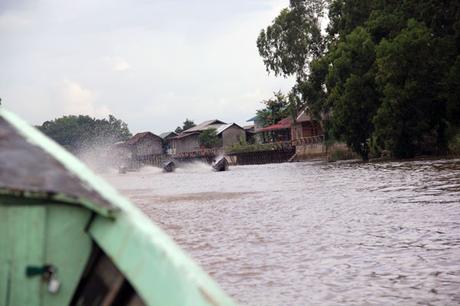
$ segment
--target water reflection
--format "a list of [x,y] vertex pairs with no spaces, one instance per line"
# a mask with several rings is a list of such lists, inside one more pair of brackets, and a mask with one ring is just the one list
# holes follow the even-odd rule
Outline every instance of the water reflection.
[[144,168],[140,173],[116,174],[108,175],[108,179],[130,197],[154,220],[159,224],[209,272],[230,295],[243,304],[256,305],[411,305],[419,304],[446,305],[460,305],[460,160],[378,163],[328,163],[319,162],[233,167],[230,172],[213,173],[207,165],[195,164],[166,175],[152,168]]

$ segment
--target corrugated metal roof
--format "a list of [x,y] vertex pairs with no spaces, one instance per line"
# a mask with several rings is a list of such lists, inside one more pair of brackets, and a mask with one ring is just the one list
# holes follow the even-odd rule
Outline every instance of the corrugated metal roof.
[[177,136],[178,134],[173,131],[169,131],[171,132],[165,132],[160,134],[159,136],[163,139],[164,139],[170,136],[171,135],[173,135],[173,137]]
[[216,119],[212,120],[205,121],[196,126],[186,130],[181,133],[183,133],[200,132],[210,128],[217,128],[222,125],[225,125],[226,123],[220,120]]
[[138,133],[129,139],[125,141],[125,144],[130,145],[134,145],[136,144],[144,138],[147,137],[153,137],[162,139],[161,138],[161,137],[157,135],[150,132],[141,132],[143,133]]
[[278,130],[285,129],[289,129],[291,126],[292,120],[288,117],[281,120],[277,123],[263,128],[257,130],[257,132],[262,132]]
[[180,139],[195,135],[199,135],[201,133],[197,132],[192,132],[194,133],[182,133],[175,137],[170,138],[172,139]]
[[241,129],[243,129],[243,128],[235,123],[231,123],[229,124],[223,125],[218,128],[217,127],[217,132],[218,136],[220,134],[227,129],[232,126],[235,126]]

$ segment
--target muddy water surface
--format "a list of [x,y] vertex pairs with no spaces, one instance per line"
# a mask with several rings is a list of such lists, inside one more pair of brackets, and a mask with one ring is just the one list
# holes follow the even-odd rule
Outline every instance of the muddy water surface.
[[369,164],[355,163],[332,163],[314,162],[233,167],[227,172],[215,173],[205,164],[195,164],[179,169],[174,173],[165,174],[154,168],[145,168],[136,173],[105,175],[108,179],[172,236],[235,300],[245,305],[460,305],[460,160],[444,161],[418,161]]

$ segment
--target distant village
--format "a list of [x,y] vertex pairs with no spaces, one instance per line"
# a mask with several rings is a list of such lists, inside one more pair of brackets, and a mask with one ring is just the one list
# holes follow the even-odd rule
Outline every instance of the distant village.
[[[116,143],[113,147],[113,151],[123,163],[148,164],[158,164],[166,158],[173,158],[180,161],[199,159],[210,162],[215,156],[225,154],[232,164],[250,164],[291,161],[323,156],[326,152],[323,133],[320,123],[312,118],[304,109],[294,118],[290,116],[282,119],[275,124],[263,127],[258,117],[256,116],[247,120],[249,125],[241,126],[235,123],[227,123],[219,119],[208,120],[178,133],[171,131],[157,135],[149,131],[138,133],[126,141]],[[213,135],[219,140],[212,146],[203,144],[199,136],[206,132],[213,131]]]

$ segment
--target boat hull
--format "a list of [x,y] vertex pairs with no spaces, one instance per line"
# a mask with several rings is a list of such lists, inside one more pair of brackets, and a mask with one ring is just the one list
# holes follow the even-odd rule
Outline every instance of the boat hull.
[[176,164],[172,161],[168,161],[163,164],[163,172],[169,173],[170,172],[174,172],[176,168]]
[[218,172],[223,171],[228,171],[229,167],[229,164],[226,158],[224,157],[222,157],[214,162],[212,166],[213,170]]

